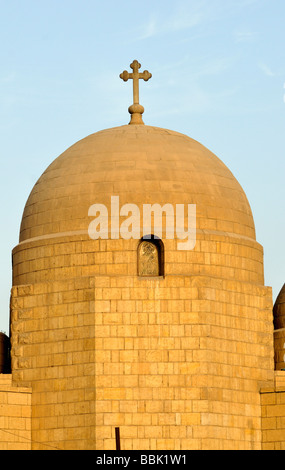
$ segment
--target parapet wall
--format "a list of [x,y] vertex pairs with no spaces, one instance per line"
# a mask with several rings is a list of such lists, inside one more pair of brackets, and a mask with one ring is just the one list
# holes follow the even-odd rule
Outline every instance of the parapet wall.
[[285,450],[285,371],[279,372],[275,372],[275,385],[274,389],[265,389],[261,390],[261,402],[262,424],[262,433],[263,441],[262,450]]
[[0,450],[31,450],[31,398],[32,390],[27,388],[14,387],[12,384],[12,375],[0,374]]

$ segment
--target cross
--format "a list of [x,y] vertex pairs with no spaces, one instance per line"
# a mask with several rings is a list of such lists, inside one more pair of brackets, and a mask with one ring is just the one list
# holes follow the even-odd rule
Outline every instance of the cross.
[[143,106],[139,105],[139,79],[143,79],[144,81],[148,81],[153,75],[146,70],[142,73],[138,72],[142,65],[135,59],[130,66],[134,73],[130,73],[125,70],[120,74],[120,78],[124,80],[126,83],[129,79],[133,79],[133,105],[129,107],[129,111],[131,115],[131,120],[130,124],[143,124],[142,117],[144,110]]
[[124,81],[128,81],[129,79],[133,79],[133,98],[134,104],[139,104],[139,79],[143,79],[144,81],[148,81],[152,76],[152,74],[145,70],[143,73],[139,73],[139,69],[141,68],[141,64],[136,60],[134,60],[132,64],[129,66],[132,68],[133,72],[134,73],[130,73],[125,70],[124,72],[120,74],[120,78],[124,80]]

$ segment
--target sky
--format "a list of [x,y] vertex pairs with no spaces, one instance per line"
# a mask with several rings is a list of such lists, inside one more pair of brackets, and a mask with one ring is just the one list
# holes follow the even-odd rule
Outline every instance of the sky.
[[17,245],[22,214],[29,194],[38,178],[52,161],[75,142],[99,130],[129,123],[128,107],[132,102],[132,85],[119,79],[119,74],[136,58],[152,75],[152,80],[140,84],[140,102],[145,107],[144,120],[146,124],[181,132],[200,142],[217,155],[229,168],[241,184],[249,200],[254,217],[258,242],[264,247],[265,284],[272,287],[274,302],[285,280],[284,206],[285,198],[284,132],[285,118],[285,0],[146,0],[142,2],[109,0],[0,0],[0,154],[1,170],[0,295],[0,331],[9,332],[9,300],[12,281],[11,250]]

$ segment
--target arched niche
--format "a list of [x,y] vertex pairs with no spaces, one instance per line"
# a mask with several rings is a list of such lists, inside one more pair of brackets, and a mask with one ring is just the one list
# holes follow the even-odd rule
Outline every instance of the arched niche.
[[149,235],[142,238],[138,246],[138,275],[141,277],[155,277],[164,276],[164,246],[162,241],[157,237],[153,235]]

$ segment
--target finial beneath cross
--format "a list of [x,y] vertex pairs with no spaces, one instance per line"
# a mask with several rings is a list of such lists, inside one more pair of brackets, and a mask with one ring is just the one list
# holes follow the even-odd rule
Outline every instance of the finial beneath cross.
[[144,124],[142,119],[142,115],[144,111],[144,107],[139,104],[139,79],[143,79],[144,81],[148,81],[153,75],[146,70],[142,73],[139,73],[139,69],[141,68],[141,64],[135,59],[130,66],[134,72],[130,73],[125,70],[124,72],[120,74],[120,78],[124,80],[124,81],[128,81],[129,79],[133,79],[133,105],[130,106],[128,110],[131,115],[131,120],[129,124]]

